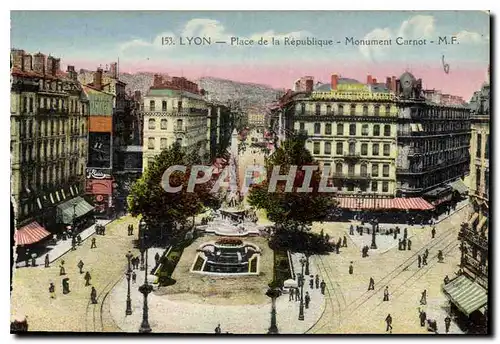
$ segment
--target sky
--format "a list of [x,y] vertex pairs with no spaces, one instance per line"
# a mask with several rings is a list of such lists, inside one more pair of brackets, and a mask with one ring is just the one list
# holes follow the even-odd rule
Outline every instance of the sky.
[[[407,71],[422,79],[424,88],[433,88],[469,99],[474,91],[478,90],[486,79],[490,53],[490,18],[488,13],[477,11],[356,11],[292,11],[276,12],[254,11],[66,11],[11,11],[11,46],[32,53],[41,52],[61,58],[62,66],[75,65],[76,69],[96,69],[119,59],[121,72],[155,72],[195,79],[205,76],[221,77],[239,81],[265,84],[278,88],[292,88],[295,80],[302,76],[312,75],[316,81],[329,82],[331,73],[365,82],[368,73],[383,82],[387,76],[398,76]],[[333,40],[334,44],[326,46],[303,46],[285,45],[286,37],[290,43],[297,39]],[[380,46],[355,45],[347,41],[351,36],[353,40],[391,40],[392,45]],[[396,44],[397,37],[407,40],[427,40],[425,45],[413,46]],[[188,45],[189,37],[205,37],[213,42],[209,45]],[[437,44],[439,37],[456,37],[457,44]],[[255,44],[244,46],[231,44],[231,37],[244,41],[253,40]],[[162,44],[162,37],[170,37],[174,45]],[[261,38],[270,42],[267,46],[257,44]],[[443,63],[449,64],[449,73],[444,72]],[[270,44],[273,38],[281,45]]]

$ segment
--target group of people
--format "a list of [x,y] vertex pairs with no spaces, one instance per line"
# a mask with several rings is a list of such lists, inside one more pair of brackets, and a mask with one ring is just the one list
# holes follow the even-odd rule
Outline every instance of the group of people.
[[105,235],[105,233],[106,227],[104,225],[100,224],[96,224],[95,227],[95,233],[98,235]]
[[[83,272],[84,264],[82,260],[81,260],[76,264],[80,274],[84,274],[85,286],[91,286],[91,276],[89,271]],[[63,277],[61,281],[63,294],[67,294],[70,293],[69,277]],[[50,282],[49,287],[49,294],[51,299],[54,299],[56,296],[55,290],[55,286],[53,282]],[[93,304],[97,304],[97,293],[94,287],[92,285],[91,290],[91,300]],[[61,259],[60,267],[59,265],[60,276],[66,276],[65,265],[65,261]],[[46,267],[48,267],[47,257],[46,259]]]

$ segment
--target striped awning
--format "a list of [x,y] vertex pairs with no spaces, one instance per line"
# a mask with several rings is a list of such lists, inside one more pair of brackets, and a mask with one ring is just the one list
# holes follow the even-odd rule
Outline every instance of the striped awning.
[[461,275],[444,286],[445,293],[449,298],[464,314],[468,315],[486,305],[488,301],[487,291],[483,287],[467,278],[465,275]]
[[82,216],[86,214],[94,209],[94,207],[88,203],[81,197],[77,197],[67,201],[57,206],[57,211],[58,223],[69,224],[73,223],[73,218],[77,218]]
[[349,198],[338,198],[340,208],[357,210],[372,209],[372,210],[379,209],[381,210],[386,209],[411,210],[430,210],[434,208],[432,205],[422,198],[374,198]]
[[35,220],[29,224],[16,230],[14,234],[14,237],[16,245],[27,245],[35,243],[40,241],[51,234],[37,222]]

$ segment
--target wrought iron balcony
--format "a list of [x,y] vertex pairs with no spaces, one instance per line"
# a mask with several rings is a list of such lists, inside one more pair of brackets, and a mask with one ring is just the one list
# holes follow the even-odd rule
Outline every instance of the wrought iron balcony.
[[343,155],[344,158],[349,159],[359,159],[361,158],[361,154],[354,151],[345,151]]

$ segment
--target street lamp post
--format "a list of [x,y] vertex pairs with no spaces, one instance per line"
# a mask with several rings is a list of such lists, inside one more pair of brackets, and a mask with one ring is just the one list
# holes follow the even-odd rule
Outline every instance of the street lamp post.
[[302,272],[299,280],[301,291],[300,299],[299,314],[298,320],[304,321],[304,312],[303,293],[303,288],[305,279],[304,276],[304,266],[307,260],[302,257],[299,261],[300,261],[302,269]]
[[147,265],[148,253],[146,245],[146,241],[147,237],[145,232],[147,227],[143,223],[142,230],[142,248],[145,253],[145,265],[144,269],[145,273],[145,277],[144,284],[139,287],[139,291],[143,294],[144,299],[143,306],[143,317],[141,325],[139,329],[139,333],[150,333],[152,330],[149,324],[148,317],[148,305],[147,300],[148,294],[152,292],[153,287],[149,284],[147,280],[148,270]]
[[126,254],[126,257],[128,261],[128,266],[126,274],[127,280],[127,291],[126,310],[126,315],[132,315],[131,303],[130,290],[130,285],[131,271],[132,273],[131,266],[131,259],[133,256],[130,251]]
[[269,286],[268,291],[267,289],[266,295],[271,298],[272,303],[271,314],[271,324],[268,330],[268,334],[277,334],[279,333],[277,325],[276,312],[276,299],[281,295],[281,291],[278,288],[280,287],[276,281],[275,262],[275,254],[273,250],[273,279]]
[[72,247],[73,251],[75,249],[76,237],[76,232],[75,234],[76,229],[75,225],[76,221],[76,212],[77,202],[74,202],[73,206],[73,210],[72,227]]

